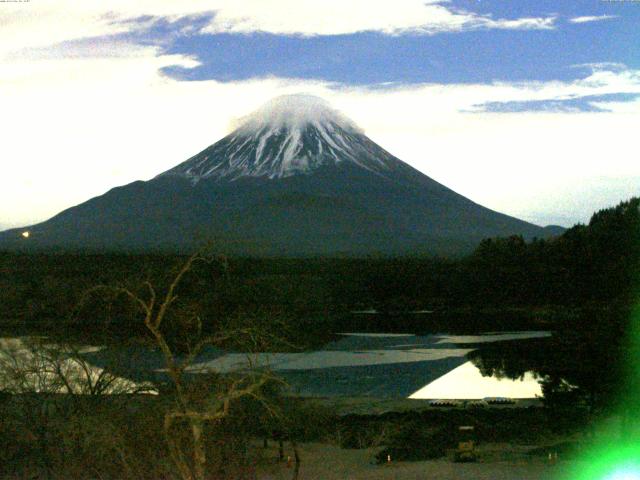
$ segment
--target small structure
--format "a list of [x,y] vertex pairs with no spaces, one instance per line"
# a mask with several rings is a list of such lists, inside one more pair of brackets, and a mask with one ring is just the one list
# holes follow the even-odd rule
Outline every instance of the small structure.
[[459,437],[458,446],[454,454],[454,462],[473,462],[477,460],[477,457],[475,449],[475,441],[474,426],[459,426]]
[[436,399],[438,400],[433,400],[429,401],[429,405],[432,407],[459,407],[463,406],[463,402],[459,400],[449,399]]
[[505,397],[485,397],[484,400],[487,404],[492,405],[512,405],[516,403],[513,399]]

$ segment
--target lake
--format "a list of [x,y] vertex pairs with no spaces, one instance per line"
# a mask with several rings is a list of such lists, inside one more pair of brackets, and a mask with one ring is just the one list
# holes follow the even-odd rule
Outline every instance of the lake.
[[[551,333],[542,331],[488,333],[477,335],[370,333],[342,333],[333,341],[316,351],[293,353],[269,353],[249,354],[237,352],[231,353],[212,348],[203,351],[188,370],[189,374],[196,375],[209,372],[231,372],[244,369],[249,364],[271,368],[289,384],[291,393],[307,397],[370,397],[384,399],[456,399],[465,400],[504,397],[514,399],[539,397],[542,393],[537,379],[529,372],[514,380],[491,375],[483,375],[473,355],[490,345],[517,345],[524,341],[549,338]],[[105,369],[123,379],[141,384],[151,380],[163,380],[166,376],[162,357],[156,352],[140,347],[111,348],[84,346],[80,353],[97,375]],[[4,339],[0,345],[19,345],[20,339]]]
[[468,357],[487,344],[546,338],[551,337],[548,331],[490,333],[479,335],[459,335],[437,334],[426,335],[369,333],[341,333],[339,339],[326,345],[323,349],[311,352],[245,355],[241,353],[229,353],[194,363],[190,371],[194,373],[210,371],[228,372],[244,368],[250,362],[255,365],[269,366],[286,380],[294,393],[303,396],[321,397],[344,396],[426,399],[482,399],[488,397],[535,398],[541,395],[540,384],[529,372],[520,380],[484,376]]

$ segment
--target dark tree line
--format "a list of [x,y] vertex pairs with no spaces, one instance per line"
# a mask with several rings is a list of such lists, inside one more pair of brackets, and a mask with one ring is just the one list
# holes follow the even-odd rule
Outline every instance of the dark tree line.
[[[282,325],[290,323],[294,332],[312,336],[339,328],[352,311],[372,309],[391,315],[400,327],[407,322],[433,321],[436,317],[442,321],[468,317],[480,318],[478,329],[500,312],[544,319],[556,325],[565,321],[571,310],[629,308],[633,301],[640,254],[640,228],[639,199],[634,198],[617,206],[595,213],[588,225],[576,225],[557,238],[527,242],[520,237],[485,239],[470,256],[459,259],[408,257],[400,258],[230,259],[226,268],[216,265],[201,266],[185,281],[180,293],[181,308],[202,311],[204,329],[232,316],[276,317]],[[0,252],[0,322],[5,325],[42,326],[70,325],[90,329],[109,325],[114,332],[135,335],[134,313],[127,302],[96,297],[79,311],[76,307],[89,287],[99,284],[131,286],[147,281],[161,285],[184,259],[180,256],[64,253],[32,255]],[[433,316],[411,317],[404,315],[421,310],[435,311]],[[390,321],[382,315],[371,321]]]
[[466,261],[469,274],[477,283],[477,293],[498,304],[515,303],[527,305],[555,304],[559,305],[578,306],[618,303],[628,303],[632,301],[637,278],[640,255],[640,199],[634,198],[615,207],[599,211],[593,215],[588,225],[576,225],[557,238],[526,243],[521,237],[490,239],[483,241],[471,257]]

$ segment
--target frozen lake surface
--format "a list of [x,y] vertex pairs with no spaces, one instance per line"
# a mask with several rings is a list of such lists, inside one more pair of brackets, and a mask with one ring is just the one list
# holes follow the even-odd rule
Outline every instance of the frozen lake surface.
[[[490,333],[480,335],[352,333],[343,333],[320,350],[296,353],[269,353],[249,354],[237,352],[231,353],[212,348],[202,351],[188,370],[189,374],[196,375],[213,371],[225,373],[246,369],[250,365],[270,368],[287,382],[292,393],[313,397],[370,397],[384,399],[480,399],[488,397],[533,398],[541,395],[539,383],[529,372],[519,380],[500,379],[482,375],[479,369],[470,361],[469,354],[486,345],[507,342],[549,337],[549,332],[531,331]],[[149,381],[166,379],[163,357],[158,353],[141,347],[107,348],[85,346],[78,352],[90,368],[89,379],[98,378],[106,371],[117,378],[115,384],[120,386],[147,385]],[[19,339],[4,339],[0,345],[7,353],[8,349],[28,360],[29,355],[20,345]],[[82,364],[70,359],[60,363],[72,378],[84,372],[75,373]]]
[[533,398],[541,395],[539,383],[531,374],[527,374],[520,380],[499,379],[492,377],[484,377],[467,356],[483,344],[505,341],[512,341],[550,337],[550,332],[509,332],[478,335],[452,335],[440,334],[421,336],[409,334],[353,333],[342,333],[339,339],[327,345],[321,350],[304,353],[285,353],[248,355],[240,353],[223,354],[217,357],[196,362],[191,369],[193,373],[211,371],[228,372],[245,368],[248,363],[269,367],[285,378],[295,393],[304,396],[361,396],[385,398],[444,399],[480,399],[488,397]]

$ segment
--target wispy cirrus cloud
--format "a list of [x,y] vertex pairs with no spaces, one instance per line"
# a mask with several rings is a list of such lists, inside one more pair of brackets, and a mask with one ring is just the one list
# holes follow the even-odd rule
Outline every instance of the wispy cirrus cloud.
[[569,22],[577,24],[596,22],[614,19],[619,17],[616,15],[598,15],[596,16],[581,16],[570,18]]
[[621,71],[629,69],[626,64],[618,62],[591,62],[589,63],[584,63],[571,65],[571,68],[592,70],[592,72],[603,71]]
[[260,32],[287,35],[340,35],[364,32],[378,32],[391,35],[409,34],[432,34],[484,29],[527,30],[555,28],[556,20],[555,16],[505,19],[454,8],[445,0],[401,0],[390,2],[383,0],[354,0],[349,2],[330,0],[300,2],[296,0],[273,0],[269,2],[255,3],[220,0],[217,6],[215,15],[209,25],[202,30],[206,33],[245,33]]

